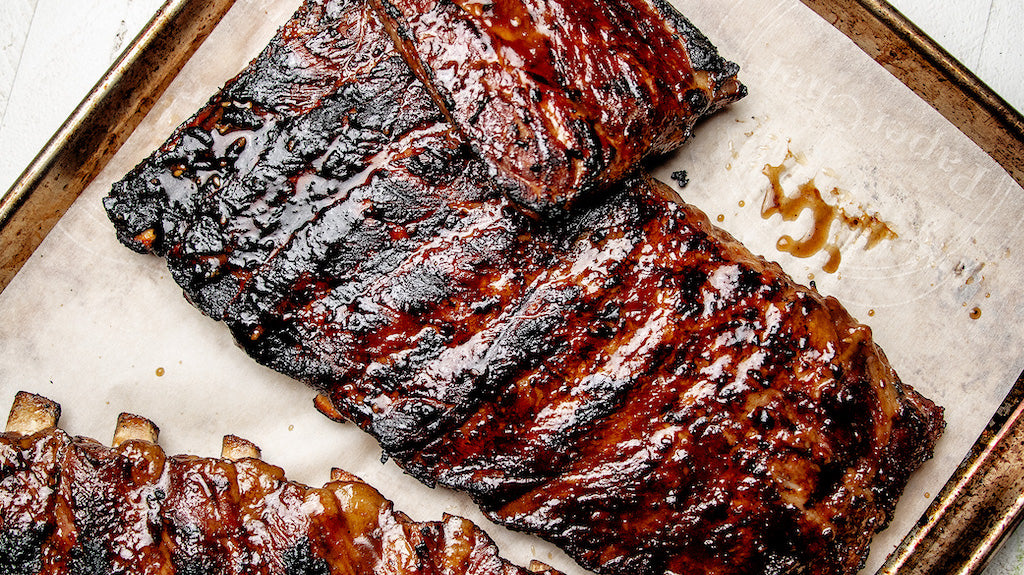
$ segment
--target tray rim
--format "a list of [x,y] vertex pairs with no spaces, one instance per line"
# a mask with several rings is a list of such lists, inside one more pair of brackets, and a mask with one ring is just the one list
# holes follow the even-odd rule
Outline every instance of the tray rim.
[[[159,10],[0,200],[0,293],[70,205],[113,156],[199,45],[236,0],[166,0]],[[947,484],[877,574],[978,574],[1024,516],[1024,478],[1015,465],[1024,454],[1024,374],[1020,376],[999,409]],[[1004,168],[1017,183],[1024,186],[1024,117],[885,0],[801,0],[944,116]]]
[[14,276],[73,202],[116,153],[124,142],[155,104],[159,97],[236,0],[166,0],[159,9],[54,134],[8,190],[0,196],[0,290],[4,290]]

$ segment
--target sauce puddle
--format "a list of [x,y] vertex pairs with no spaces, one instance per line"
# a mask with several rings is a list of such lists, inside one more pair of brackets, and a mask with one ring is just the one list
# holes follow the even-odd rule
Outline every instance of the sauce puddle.
[[[844,209],[830,204],[824,199],[813,178],[798,186],[796,195],[788,196],[780,183],[782,176],[786,171],[786,161],[796,157],[789,151],[779,166],[765,165],[762,172],[769,180],[770,186],[765,195],[761,210],[762,219],[768,219],[777,213],[786,221],[796,221],[804,211],[810,211],[813,221],[810,230],[798,240],[786,234],[779,238],[776,245],[779,250],[800,258],[809,258],[823,251],[829,255],[823,269],[826,273],[836,273],[843,257],[837,242],[830,241],[834,222],[844,225],[857,235],[868,233],[865,249],[871,249],[883,240],[899,237],[888,224],[875,215],[850,215]],[[830,192],[837,197],[840,193],[837,187]]]

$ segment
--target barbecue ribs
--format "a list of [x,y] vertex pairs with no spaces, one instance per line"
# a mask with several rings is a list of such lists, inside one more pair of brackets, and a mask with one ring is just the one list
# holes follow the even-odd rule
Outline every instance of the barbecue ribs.
[[[525,575],[529,572],[500,558],[492,541],[470,521],[450,515],[438,522],[415,522],[397,510],[373,488],[338,468],[323,488],[311,488],[285,479],[282,469],[260,461],[259,449],[244,439],[225,436],[222,460],[185,455],[167,456],[157,444],[157,428],[146,419],[123,413],[119,419],[113,448],[84,437],[71,437],[56,427],[60,406],[44,398],[22,392],[17,396],[6,431],[0,438],[0,573],[24,575],[60,573],[103,575],[118,573],[145,574],[276,574],[289,575],[370,574]],[[535,562],[530,571],[558,575]]]
[[[320,406],[333,417],[352,420],[378,439],[384,451],[418,479],[467,491],[495,521],[557,542],[585,567],[607,574],[692,573],[853,574],[866,555],[871,535],[886,523],[909,474],[929,455],[942,426],[941,410],[899,381],[870,335],[833,300],[795,284],[778,266],[753,255],[643,172],[597,171],[565,181],[612,179],[575,198],[557,218],[536,218],[518,209],[522,198],[510,198],[459,111],[437,105],[439,87],[423,84],[431,58],[409,62],[412,39],[402,37],[401,14],[388,7],[390,32],[378,9],[355,1],[305,4],[260,57],[119,184],[104,202],[121,240],[134,250],[162,255],[188,298],[203,312],[225,323],[254,359],[318,388],[327,399]],[[614,156],[637,159],[645,154],[625,149]]]
[[745,88],[734,78],[739,67],[722,59],[708,40],[664,0],[609,0],[591,3],[574,0],[498,0],[490,3],[471,0],[371,0],[378,3],[399,45],[448,115],[491,169],[495,182],[506,187],[515,201],[540,213],[558,213],[576,197],[620,180],[647,155],[667,153],[688,139],[697,120],[745,94]]

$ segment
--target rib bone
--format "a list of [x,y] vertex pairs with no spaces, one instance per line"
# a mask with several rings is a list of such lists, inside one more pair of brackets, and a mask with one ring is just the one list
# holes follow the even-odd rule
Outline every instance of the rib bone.
[[332,468],[330,479],[334,482],[362,482],[358,477],[351,473],[339,468]]
[[222,458],[236,461],[246,458],[261,459],[261,449],[253,443],[245,439],[232,435],[226,435],[223,440],[222,449]]
[[554,568],[538,560],[534,559],[529,564],[527,568],[529,572],[536,573],[542,573],[552,571]]
[[112,444],[114,447],[118,447],[124,443],[131,440],[136,440],[143,441],[155,444],[158,440],[159,432],[159,428],[151,421],[143,417],[128,413],[121,413],[118,417],[117,425],[114,434]]
[[55,427],[60,416],[61,408],[58,404],[44,397],[20,390],[16,396],[11,409],[7,423],[6,431],[26,435],[31,435],[49,428]]

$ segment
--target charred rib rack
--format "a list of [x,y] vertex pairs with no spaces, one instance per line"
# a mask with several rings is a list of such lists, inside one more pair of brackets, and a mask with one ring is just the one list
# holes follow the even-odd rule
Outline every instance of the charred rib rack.
[[[491,540],[470,521],[450,515],[438,522],[415,522],[397,510],[373,488],[345,471],[333,469],[331,481],[319,489],[286,480],[282,469],[260,461],[258,447],[233,435],[224,437],[222,460],[183,455],[167,456],[155,442],[158,429],[143,417],[121,414],[112,448],[83,437],[72,437],[56,427],[59,407],[49,400],[23,392],[16,397],[6,432],[0,436],[0,572],[15,574],[85,573],[99,575],[118,573],[205,574],[283,574],[292,575],[437,573],[460,574],[525,575],[529,572],[500,558]],[[535,562],[532,572],[556,573]]]
[[376,437],[386,452],[419,479],[468,491],[494,520],[557,542],[584,566],[605,573],[854,573],[864,557],[872,534],[886,523],[910,473],[929,455],[942,427],[941,410],[899,381],[865,327],[855,322],[836,301],[797,285],[777,267],[751,254],[696,209],[678,202],[665,187],[638,173],[578,199],[557,220],[530,218],[502,191],[464,126],[450,125],[429,87],[419,80],[374,9],[360,2],[307,3],[256,61],[117,186],[105,204],[124,244],[163,256],[186,295],[200,310],[227,324],[252,358],[321,389],[320,407],[333,417],[352,420]]
[[477,153],[490,166],[496,182],[508,188],[513,199],[530,209],[542,213],[557,213],[579,195],[585,195],[623,178],[646,156],[667,153],[688,139],[697,120],[742,97],[746,89],[736,80],[737,66],[721,58],[712,44],[664,0],[603,0],[595,3],[572,0],[497,0],[489,3],[472,0],[375,0],[404,52]]
[[[503,310],[496,329],[461,343],[451,342],[417,373],[433,385],[395,377],[338,382],[327,394],[339,413],[373,433],[392,457],[421,480],[468,491],[493,520],[555,541],[587,568],[609,573],[854,573],[867,553],[870,535],[885,525],[910,473],[929,456],[942,427],[941,410],[900,382],[865,327],[856,323],[836,302],[795,284],[776,266],[753,256],[696,210],[658,196],[669,192],[655,183],[640,179],[576,222],[572,248],[553,252],[522,297]],[[397,354],[376,359],[383,374],[403,358]],[[447,357],[469,358],[454,373]]]

